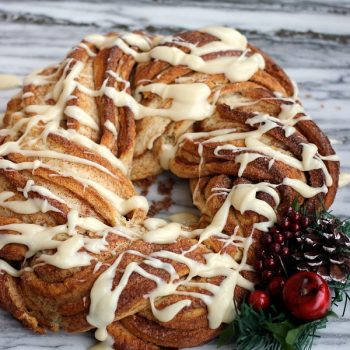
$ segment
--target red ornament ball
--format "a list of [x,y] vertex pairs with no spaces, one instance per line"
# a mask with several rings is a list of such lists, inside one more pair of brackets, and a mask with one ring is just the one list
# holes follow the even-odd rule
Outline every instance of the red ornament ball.
[[324,317],[329,309],[331,304],[331,295],[329,287],[326,281],[319,275],[313,272],[298,272],[290,277],[285,284],[283,291],[283,301],[285,306],[294,317],[303,321],[313,321]]
[[264,310],[268,308],[270,304],[270,299],[267,293],[263,291],[259,290],[256,290],[252,292],[249,297],[248,302],[255,310],[260,310],[260,309]]

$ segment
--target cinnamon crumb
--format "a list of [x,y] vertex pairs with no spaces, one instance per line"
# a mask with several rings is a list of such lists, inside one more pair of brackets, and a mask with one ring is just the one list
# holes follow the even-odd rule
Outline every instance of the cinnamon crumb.
[[173,178],[169,178],[164,182],[159,182],[158,187],[157,189],[159,194],[170,196],[174,186],[174,180]]
[[172,199],[170,196],[166,196],[165,198],[159,201],[152,201],[148,214],[149,217],[153,217],[154,216],[160,212],[164,210],[168,210],[173,203]]
[[141,190],[140,194],[145,197],[148,193],[151,186],[156,180],[156,176],[152,176],[139,180],[134,181],[134,184],[140,188]]

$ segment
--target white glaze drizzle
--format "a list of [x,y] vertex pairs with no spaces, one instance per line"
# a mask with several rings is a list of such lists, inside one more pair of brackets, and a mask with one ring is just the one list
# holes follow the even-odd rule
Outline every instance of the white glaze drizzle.
[[89,46],[82,42],[76,46],[82,48],[87,52],[87,54],[91,57],[95,57],[96,55],[96,53],[91,50]]
[[14,277],[20,277],[21,273],[21,272],[12,267],[12,266],[5,261],[1,259],[0,260],[0,275],[4,273],[6,273]]
[[200,218],[196,215],[188,212],[178,212],[180,213],[173,214],[168,217],[168,219],[172,222],[179,223],[185,226],[193,225],[198,223],[199,219]]
[[[129,105],[136,115],[136,119],[147,116],[163,116],[168,117],[175,121],[187,119],[196,120],[202,120],[207,118],[213,113],[215,106],[207,102],[212,90],[205,84],[200,83],[172,84],[155,83],[139,87],[136,90],[136,97],[142,92],[146,92],[148,91],[156,94],[164,99],[174,99],[170,107],[166,109],[158,109],[147,107],[133,103]],[[113,99],[115,103],[119,103],[118,97],[114,96]]]
[[105,128],[111,132],[116,139],[118,137],[118,133],[116,127],[110,120],[106,120],[104,124]]
[[53,206],[48,203],[47,199],[43,199],[37,198],[29,199],[22,201],[13,200],[7,201],[12,198],[15,194],[15,192],[5,191],[0,193],[0,206],[7,209],[19,214],[34,214],[39,212],[44,213],[51,211],[56,212],[60,212],[60,210]]
[[33,180],[28,180],[24,188],[23,189],[19,188],[17,188],[18,191],[23,192],[23,196],[28,199],[28,192],[35,192],[42,196],[50,198],[55,200],[61,203],[65,203],[65,201],[58,196],[56,195],[46,188],[42,186],[36,185],[35,184]]
[[150,243],[162,244],[171,243],[175,242],[177,239],[182,233],[182,228],[180,224],[178,223],[165,223],[164,225],[147,232],[142,236],[142,239],[147,242]]
[[[233,29],[227,28],[210,27],[200,30],[215,36],[220,40],[205,45],[199,48],[191,47],[191,53],[187,54],[175,47],[162,46],[162,45],[154,47],[148,46],[148,51],[140,53],[131,48],[123,37],[104,36],[95,34],[85,37],[85,40],[92,43],[100,49],[115,46],[119,47],[123,52],[134,57],[137,62],[146,62],[155,59],[161,60],[169,63],[174,66],[179,65],[185,65],[195,71],[210,74],[214,74],[223,73],[231,82],[245,81],[252,77],[259,69],[264,69],[265,65],[263,57],[259,54],[255,53],[247,57],[247,44],[246,40],[240,33]],[[214,52],[220,49],[242,51],[241,56],[225,57],[221,57],[206,61],[200,57],[204,53]],[[142,50],[146,47],[140,42],[133,41],[131,44]]]
[[13,75],[4,74],[0,74],[0,90],[6,90],[16,88],[22,86],[22,82],[21,81],[17,76]]
[[89,350],[114,350],[113,347],[114,341],[112,337],[108,335],[107,339],[105,341],[97,343],[97,344],[89,348]]

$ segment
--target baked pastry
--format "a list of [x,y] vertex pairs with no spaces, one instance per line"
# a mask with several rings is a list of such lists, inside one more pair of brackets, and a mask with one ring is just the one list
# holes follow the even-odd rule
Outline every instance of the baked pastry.
[[[260,239],[295,200],[310,210],[319,210],[321,201],[329,208],[334,198],[338,182],[339,164],[328,139],[304,111],[294,85],[279,66],[267,55],[247,42],[244,36],[232,29],[213,27],[167,37],[153,36],[141,32],[87,36],[61,63],[30,75],[25,80],[23,90],[9,102],[1,130],[0,163],[0,305],[26,326],[37,332],[64,330],[71,332],[83,332],[96,329],[96,338],[114,349],[145,349],[180,348],[200,345],[215,337],[225,324],[234,318],[235,306],[257,281],[252,265]],[[189,181],[194,203],[203,214],[198,225],[188,226],[147,217],[148,201],[137,194],[131,181],[160,173],[164,168]]]

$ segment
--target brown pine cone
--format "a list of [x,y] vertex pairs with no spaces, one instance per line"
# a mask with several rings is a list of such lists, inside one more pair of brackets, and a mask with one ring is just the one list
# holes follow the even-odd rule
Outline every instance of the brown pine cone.
[[297,252],[291,256],[297,261],[297,270],[302,271],[311,271],[316,272],[322,276],[327,282],[336,282],[345,283],[350,272],[350,238],[341,231],[342,225],[337,218],[320,218],[314,227],[308,229],[306,234],[297,237]]

